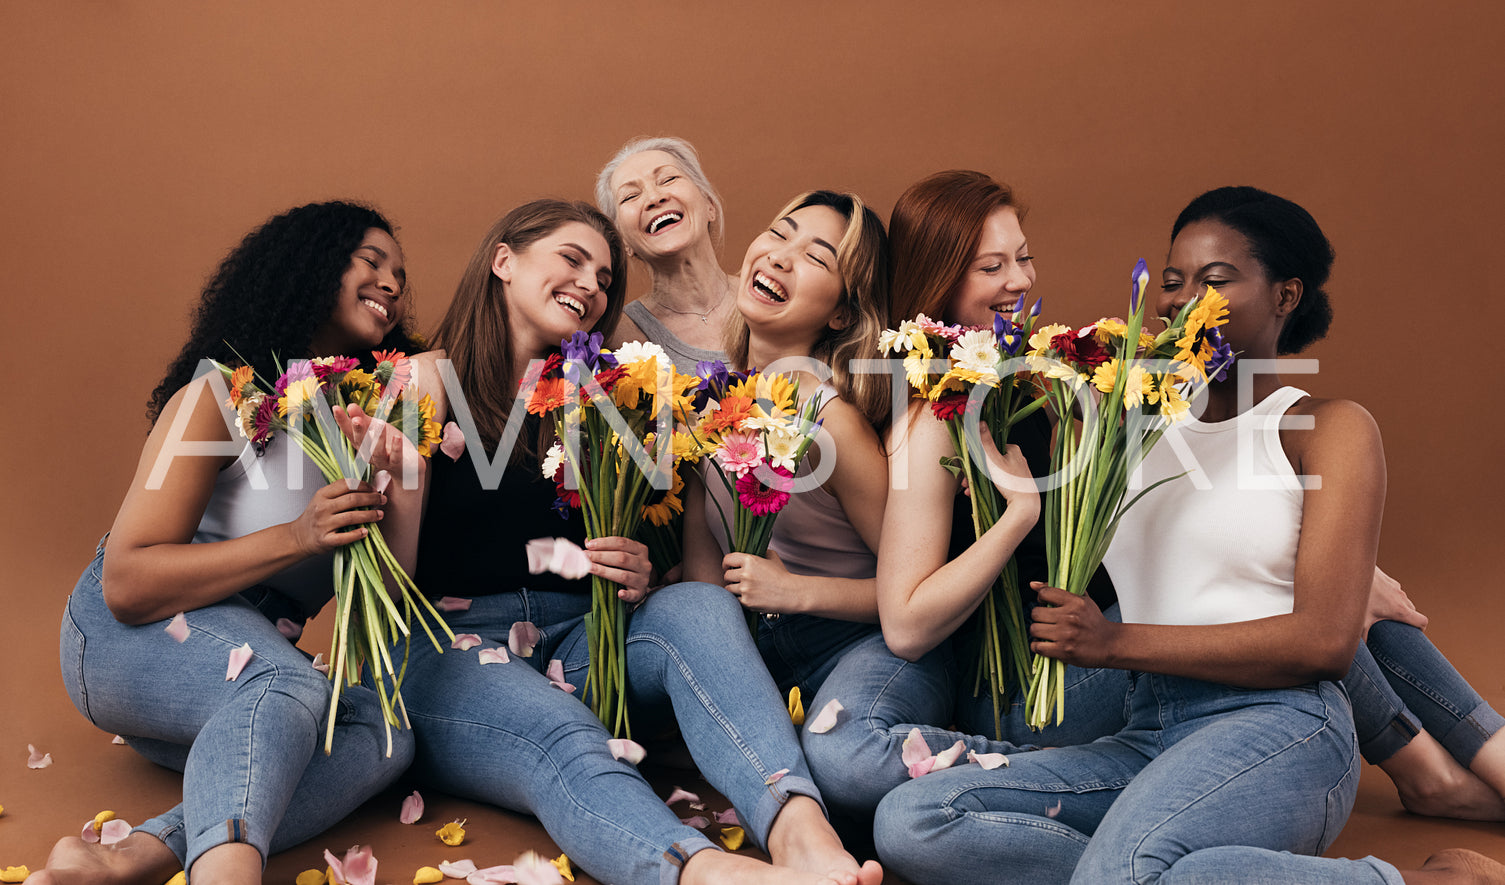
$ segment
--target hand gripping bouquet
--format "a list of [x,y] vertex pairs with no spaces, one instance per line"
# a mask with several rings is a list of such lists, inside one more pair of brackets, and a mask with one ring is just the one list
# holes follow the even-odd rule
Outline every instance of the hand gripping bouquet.
[[[1223,381],[1234,355],[1216,328],[1226,322],[1228,301],[1211,288],[1184,306],[1157,336],[1144,331],[1146,264],[1141,258],[1133,272],[1129,321],[1104,319],[1076,331],[1060,324],[1042,327],[1029,338],[1029,364],[1059,420],[1052,455],[1052,484],[1044,500],[1050,585],[1081,595],[1104,557],[1122,514],[1149,490],[1176,477],[1161,479],[1125,501],[1130,477],[1169,425],[1187,417],[1191,397],[1212,378]],[[1064,718],[1064,663],[1036,655],[1026,696],[1026,714],[1030,726],[1037,729]]]
[[[557,483],[562,505],[581,508],[589,538],[636,535],[654,492],[672,493],[679,460],[673,438],[674,415],[688,413],[688,392],[700,379],[679,374],[668,356],[656,345],[629,341],[613,352],[602,349],[602,334],[579,332],[562,343],[562,355],[552,355],[524,378],[528,412],[553,419],[557,439],[542,463],[543,474]],[[592,608],[586,619],[590,658],[586,692],[594,713],[617,735],[632,736],[626,710],[625,645],[627,610],[614,583],[592,575]]]
[[[334,422],[333,411],[355,403],[375,420],[396,428],[414,444],[419,455],[428,457],[442,436],[431,398],[409,386],[411,368],[405,354],[393,351],[374,352],[377,364],[374,372],[363,371],[354,357],[338,356],[292,362],[269,391],[261,388],[251,368],[216,365],[229,381],[230,407],[236,411],[239,431],[260,449],[279,431],[293,440],[319,469],[326,480],[368,481],[379,487],[385,480],[372,476],[369,447],[359,452]],[[373,680],[387,725],[388,756],[391,752],[390,725],[408,726],[400,691],[414,616],[436,649],[443,650],[424,614],[452,640],[454,634],[396,560],[377,523],[371,523],[366,538],[334,550],[335,623],[330,664],[333,687],[325,739],[325,753],[331,752],[339,697],[344,687],[357,684],[367,662],[375,668]],[[405,652],[400,667],[394,667],[390,648],[402,638]],[[378,434],[370,433],[366,439],[373,445]]]
[[[775,519],[789,501],[795,475],[819,428],[820,395],[812,395],[801,407],[797,380],[786,374],[761,372],[732,373],[719,360],[696,365],[702,379],[695,398],[700,405],[691,434],[701,455],[709,456],[706,483],[712,474],[723,484],[733,511],[730,522],[718,498],[711,496],[725,533],[728,551],[766,556]],[[756,636],[757,613],[748,611],[749,627]]]
[[[1039,300],[1025,315],[1022,295],[1010,316],[996,315],[992,330],[946,325],[921,315],[881,334],[879,347],[884,353],[903,353],[906,376],[915,398],[926,400],[934,416],[946,425],[957,455],[943,459],[943,466],[968,482],[974,536],[979,538],[998,522],[1006,503],[990,478],[981,447],[981,432],[988,432],[1001,452],[1007,444],[1010,427],[1042,406],[1043,398],[1032,398],[1019,373],[1022,363],[1012,372],[1010,363],[1031,333],[1040,314]],[[1002,701],[1012,686],[1023,689],[1029,678],[1028,625],[1024,618],[1015,560],[1010,558],[973,616],[973,634],[979,643],[971,662],[974,695],[981,692],[984,679],[993,703],[996,737],[1001,738]]]

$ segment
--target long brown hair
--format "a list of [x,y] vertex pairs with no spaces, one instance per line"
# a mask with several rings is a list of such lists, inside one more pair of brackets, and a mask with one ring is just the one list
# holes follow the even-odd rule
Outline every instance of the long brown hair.
[[[624,302],[627,276],[620,237],[611,221],[588,203],[542,198],[516,207],[493,225],[470,258],[446,314],[433,334],[432,347],[444,349],[452,362],[478,430],[488,450],[493,450],[502,436],[521,379],[513,376],[513,351],[508,333],[509,315],[503,283],[491,270],[499,245],[504,243],[517,252],[525,251],[534,243],[571,221],[586,224],[602,235],[610,250],[612,280],[606,289],[607,307],[591,331],[608,330],[616,325]],[[536,442],[520,435],[518,449],[511,454],[514,459],[527,452],[537,455]]]
[[955,170],[936,173],[910,186],[898,199],[891,214],[889,233],[894,272],[889,314],[895,323],[914,318],[919,314],[940,318],[972,261],[988,217],[1001,208],[1013,208],[1022,221],[1025,212],[1010,187],[979,171]]
[[[876,358],[878,338],[887,324],[890,280],[889,243],[880,218],[854,194],[820,190],[800,194],[775,215],[776,222],[799,209],[815,205],[833,209],[847,219],[847,226],[837,247],[837,265],[844,287],[836,312],[847,321],[841,330],[827,328],[808,355],[827,364],[834,371],[832,382],[841,397],[855,407],[879,429],[888,422],[889,403],[886,378],[875,374],[855,374],[850,371],[850,360]],[[747,369],[750,331],[740,314],[734,313],[727,326],[728,356],[734,367]]]

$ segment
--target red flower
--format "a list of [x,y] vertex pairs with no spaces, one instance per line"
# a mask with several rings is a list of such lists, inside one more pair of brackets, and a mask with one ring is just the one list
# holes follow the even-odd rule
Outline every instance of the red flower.
[[931,403],[931,409],[937,419],[944,421],[963,415],[970,395],[966,393],[956,393],[944,396]]
[[1052,337],[1050,347],[1058,351],[1062,360],[1079,364],[1090,368],[1094,368],[1108,361],[1112,355],[1095,339],[1095,326],[1089,326],[1076,332],[1064,332]]
[[619,380],[626,374],[627,370],[622,367],[618,366],[601,371],[594,376],[596,381],[601,387],[606,394],[610,394],[614,389]]
[[[776,514],[788,503],[793,484],[792,473],[785,468],[765,463],[738,478],[736,486],[740,503],[754,514],[760,516]],[[771,478],[774,486],[765,485],[760,479]]]

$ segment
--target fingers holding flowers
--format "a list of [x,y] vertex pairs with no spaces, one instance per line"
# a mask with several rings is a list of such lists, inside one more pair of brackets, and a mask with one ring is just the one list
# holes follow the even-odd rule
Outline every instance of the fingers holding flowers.
[[748,609],[759,612],[784,613],[791,611],[790,593],[792,577],[776,552],[771,550],[764,556],[742,553],[729,553],[723,557],[724,585]]
[[1119,625],[1106,619],[1091,597],[1076,595],[1037,581],[1030,584],[1038,593],[1040,604],[1033,609],[1030,630],[1030,648],[1034,653],[1080,667],[1101,667],[1110,665],[1108,650]]
[[379,521],[385,513],[379,508],[387,503],[387,496],[373,490],[365,483],[354,484],[350,481],[341,479],[329,484],[317,491],[298,518],[287,525],[292,534],[296,548],[306,556],[312,556],[353,543],[367,536],[368,530],[365,525]]
[[351,403],[334,409],[334,417],[341,430],[355,447],[359,457],[368,458],[373,471],[384,471],[403,480],[403,486],[410,487],[407,477],[421,477],[426,472],[427,462],[411,439],[390,423],[368,415],[360,405]]
[[1039,507],[1039,493],[1028,463],[1019,447],[1013,444],[1007,445],[1004,452],[999,452],[990,432],[980,433],[982,450],[991,479],[1010,508],[1033,506],[1037,511]]
[[636,603],[645,598],[652,583],[652,565],[647,546],[631,538],[619,537],[606,537],[587,540],[584,551],[592,563],[591,573],[619,585],[618,597],[627,603]]

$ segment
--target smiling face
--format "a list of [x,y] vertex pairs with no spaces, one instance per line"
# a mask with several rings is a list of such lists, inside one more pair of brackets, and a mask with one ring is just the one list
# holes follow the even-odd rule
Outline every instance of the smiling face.
[[737,295],[737,307],[751,329],[764,336],[776,336],[787,341],[813,344],[827,328],[840,329],[846,321],[839,311],[844,286],[837,260],[837,249],[848,223],[840,213],[826,206],[805,206],[780,219],[750,244],[742,267]]
[[1172,242],[1156,307],[1158,315],[1171,317],[1193,298],[1203,294],[1210,285],[1229,301],[1229,318],[1222,330],[1224,337],[1241,356],[1273,359],[1281,327],[1302,296],[1302,285],[1299,279],[1280,281],[1271,280],[1252,252],[1248,240],[1235,229],[1219,221],[1203,220],[1186,224]]
[[650,150],[633,154],[621,163],[611,177],[610,188],[616,207],[616,222],[625,244],[632,254],[646,261],[677,254],[695,245],[710,245],[712,224],[715,220],[715,209],[704,193],[678,165],[675,157],[663,151]]
[[608,307],[606,292],[613,278],[610,249],[604,237],[595,228],[580,222],[568,222],[519,251],[504,243],[498,246],[491,270],[504,285],[514,352],[536,356],[553,349],[576,331],[592,329]]
[[1011,207],[1001,207],[990,214],[984,223],[976,250],[957,287],[948,299],[943,318],[947,323],[991,328],[995,313],[1010,313],[1021,295],[1027,294],[1035,284],[1036,272],[1016,210]]
[[366,231],[361,243],[352,254],[349,267],[342,276],[340,289],[333,312],[315,334],[310,346],[315,356],[352,355],[377,347],[402,320],[406,309],[406,300],[403,296],[406,280],[404,261],[401,249],[391,235],[377,227]]

